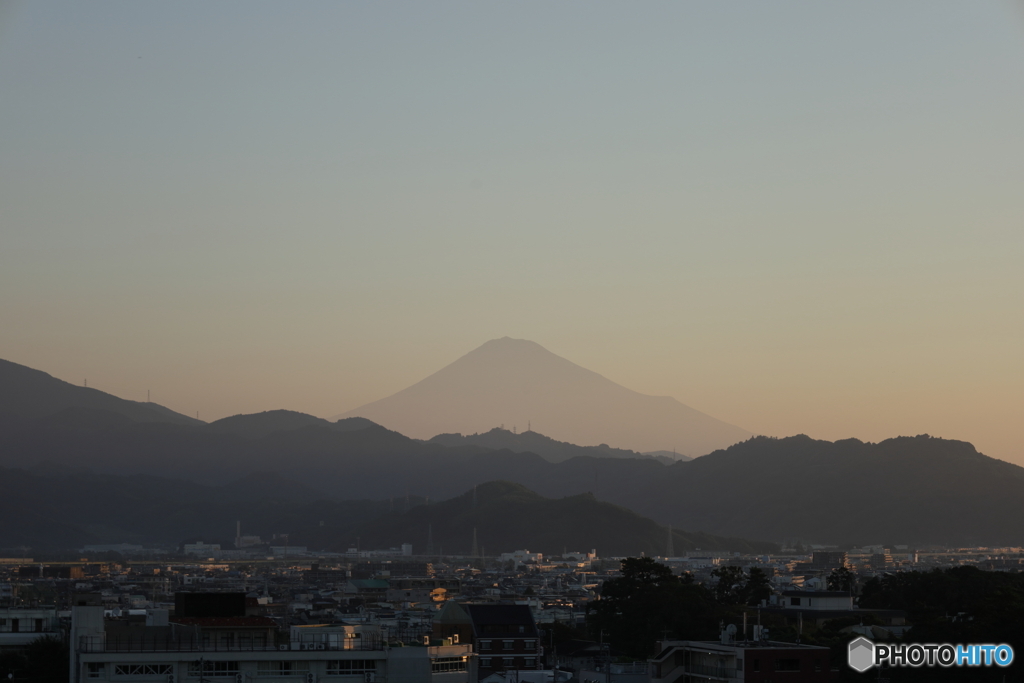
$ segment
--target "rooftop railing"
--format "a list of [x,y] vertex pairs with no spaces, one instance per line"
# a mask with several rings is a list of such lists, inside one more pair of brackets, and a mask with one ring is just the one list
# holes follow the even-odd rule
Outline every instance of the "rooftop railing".
[[251,638],[227,640],[215,635],[209,638],[134,635],[81,636],[78,644],[79,652],[88,653],[121,652],[251,652],[307,650],[342,651],[378,651],[384,649],[384,642],[378,637],[367,637],[331,642],[276,640],[272,642],[257,638]]

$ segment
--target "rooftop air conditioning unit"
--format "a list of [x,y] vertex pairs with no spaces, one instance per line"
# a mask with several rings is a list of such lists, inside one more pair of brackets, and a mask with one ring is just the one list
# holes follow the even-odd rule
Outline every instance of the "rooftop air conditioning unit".
[[373,672],[365,672],[365,683],[374,683],[375,681],[375,673]]
[[288,645],[287,645],[281,644],[283,645],[279,645],[279,650],[282,651],[287,651],[288,649]]
[[317,650],[324,650],[326,649],[326,645],[323,643],[319,643],[316,647]]

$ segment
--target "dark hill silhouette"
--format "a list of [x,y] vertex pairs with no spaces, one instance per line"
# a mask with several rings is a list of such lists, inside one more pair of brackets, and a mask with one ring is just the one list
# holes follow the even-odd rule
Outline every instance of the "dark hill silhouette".
[[442,501],[485,481],[512,480],[543,496],[556,497],[592,492],[598,499],[620,505],[661,523],[721,536],[776,541],[797,538],[807,542],[1016,546],[1024,535],[1024,469],[980,454],[968,443],[924,437],[901,437],[874,444],[851,439],[832,443],[802,436],[779,439],[758,437],[694,460],[666,466],[649,459],[576,457],[554,464],[535,454],[488,449],[473,445],[451,447],[414,440],[378,425],[347,431],[317,424],[255,438],[166,423],[127,422],[115,414],[77,409],[40,418],[0,414],[0,466],[36,469],[45,472],[89,470],[99,474],[145,475],[187,479],[207,485],[225,485],[253,472],[273,473],[331,496],[334,500],[419,496]]
[[866,443],[853,439],[830,442],[798,436],[781,439],[759,437],[687,463],[667,468],[664,478],[650,486],[650,505],[635,508],[658,519],[685,521],[689,526],[719,534],[743,533],[747,537],[791,538],[844,543],[895,543],[986,545],[1017,544],[1024,535],[1024,468],[979,454],[970,443],[921,436]]
[[[328,550],[346,549],[358,535],[366,547],[389,547],[412,539],[424,553],[428,523],[434,525],[436,540],[451,554],[469,552],[472,528],[476,526],[492,554],[530,546],[552,554],[564,547],[597,548],[606,555],[663,554],[668,536],[665,528],[624,508],[598,501],[589,493],[556,500],[546,499],[518,485],[505,482],[488,483],[477,487],[478,505],[472,504],[472,494],[429,506],[420,496],[397,501],[404,512],[390,512],[396,501],[330,501],[313,489],[271,475],[257,474],[218,488],[156,477],[124,477],[87,474],[39,475],[16,470],[0,470],[0,547],[25,546],[44,551],[74,549],[88,543],[135,542],[175,545],[181,538],[199,538],[229,544],[238,520],[247,534],[261,535],[268,542],[274,534],[288,533],[290,542]],[[770,544],[675,531],[673,540],[676,550],[692,549],[767,552],[776,549]],[[42,508],[31,503],[46,496],[50,503]]]
[[643,455],[659,459],[670,464],[678,460],[685,461],[693,460],[693,458],[685,455],[679,454],[673,451],[658,450],[660,451],[655,451],[643,453]]
[[322,427],[338,431],[353,431],[373,426],[374,422],[361,418],[350,418],[333,422],[307,414],[288,410],[274,410],[253,414],[240,414],[218,420],[208,424],[207,429],[213,432],[228,433],[249,438],[261,438],[277,432],[291,431],[312,426]]
[[4,360],[0,360],[0,412],[26,417],[43,417],[71,409],[81,408],[113,412],[139,422],[164,422],[186,425],[202,424],[199,420],[177,413],[157,404],[125,400],[93,388],[76,386],[55,378],[44,372]]
[[[275,475],[255,474],[224,486],[211,487],[184,481],[149,476],[115,476],[84,473],[40,474],[0,468],[0,547],[26,546],[43,551],[76,549],[85,544],[132,542],[176,545],[182,538],[197,538],[228,544],[233,542],[236,521],[242,521],[244,532],[265,537],[316,528],[336,529],[342,536],[357,523],[389,511],[389,501],[329,501],[323,493]],[[422,499],[412,498],[417,505]]]
[[532,341],[506,338],[491,340],[423,380],[391,396],[350,411],[338,417],[364,417],[415,438],[426,439],[438,434],[470,434],[502,424],[524,425],[531,421],[554,439],[580,444],[602,444],[645,451],[674,448],[689,456],[698,456],[743,440],[752,434],[689,407],[670,397],[648,396],[628,389],[552,353]]
[[[497,450],[504,449],[517,453],[528,452],[537,454],[550,462],[561,462],[576,457],[600,457],[638,459],[653,459],[669,465],[679,459],[664,456],[672,452],[662,452],[658,454],[642,454],[631,450],[612,448],[605,444],[597,446],[581,446],[556,440],[531,430],[519,433],[497,427],[485,433],[468,435],[456,434],[443,434],[433,437],[429,442],[449,446],[473,445]],[[681,458],[687,461],[686,455]]]
[[[597,500],[591,492],[555,499],[545,498],[521,485],[505,481],[486,482],[461,496],[440,503],[420,506],[405,512],[384,515],[360,525],[357,530],[364,547],[395,547],[410,541],[416,554],[426,552],[428,535],[432,536],[435,552],[442,548],[446,553],[469,555],[472,550],[473,529],[477,531],[478,544],[491,555],[525,548],[550,554],[560,554],[567,548],[582,550],[597,549],[602,556],[663,555],[666,551],[668,529],[623,507]],[[697,549],[746,552],[778,552],[774,544],[716,537],[707,534],[674,531],[673,540],[675,552]],[[351,538],[334,539],[333,549],[343,550],[350,546]],[[332,547],[331,539],[320,535],[320,545]],[[309,538],[317,538],[314,529]]]

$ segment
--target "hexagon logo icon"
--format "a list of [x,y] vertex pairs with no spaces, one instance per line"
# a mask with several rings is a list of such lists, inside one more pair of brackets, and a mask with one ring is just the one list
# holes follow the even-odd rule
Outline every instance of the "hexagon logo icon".
[[872,641],[862,636],[850,642],[848,646],[848,663],[851,668],[858,672],[864,672],[871,668],[874,664],[874,645]]

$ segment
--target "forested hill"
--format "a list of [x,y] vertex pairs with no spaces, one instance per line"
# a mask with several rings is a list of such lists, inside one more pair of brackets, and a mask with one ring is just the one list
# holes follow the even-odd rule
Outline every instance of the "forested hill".
[[[420,506],[411,510],[384,515],[360,525],[358,532],[367,547],[396,547],[405,542],[413,543],[415,552],[421,552],[430,542],[435,552],[443,551],[454,554],[470,554],[475,530],[479,549],[492,554],[525,548],[550,555],[561,555],[565,550],[586,552],[596,548],[601,556],[663,555],[667,552],[668,528],[627,509],[597,499],[589,493],[555,499],[543,497],[521,485],[505,481],[486,482],[463,495],[438,503]],[[675,529],[672,533],[674,553],[698,550],[758,553],[778,552],[778,545],[735,538],[726,538]],[[350,540],[332,537],[332,532],[318,534],[315,528],[308,538],[311,544],[344,550]]]

